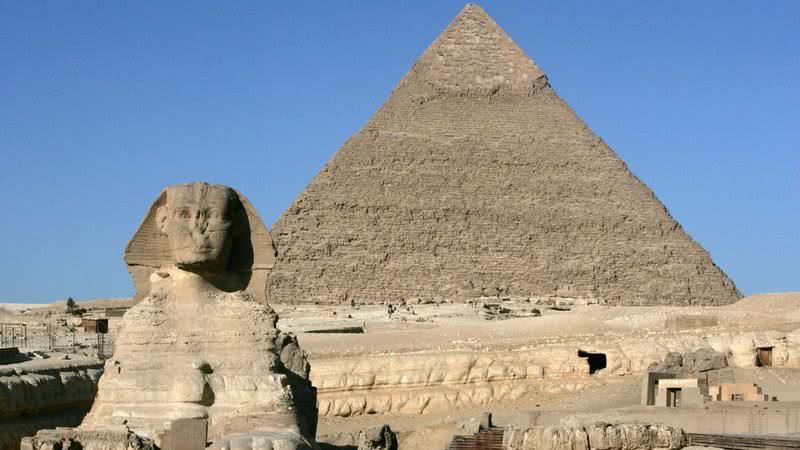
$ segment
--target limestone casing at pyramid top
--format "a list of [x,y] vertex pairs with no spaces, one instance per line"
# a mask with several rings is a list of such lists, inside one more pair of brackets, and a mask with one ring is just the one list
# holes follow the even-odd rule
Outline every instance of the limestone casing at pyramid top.
[[467,4],[449,25],[424,52],[398,86],[419,89],[430,89],[438,93],[483,93],[494,92],[500,89],[509,89],[527,92],[534,82],[545,74],[535,63],[505,32],[481,7],[475,4]]

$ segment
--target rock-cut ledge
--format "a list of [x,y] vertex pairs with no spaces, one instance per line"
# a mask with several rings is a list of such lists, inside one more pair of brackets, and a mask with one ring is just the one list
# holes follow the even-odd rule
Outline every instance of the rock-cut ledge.
[[97,383],[103,371],[103,362],[92,359],[78,360],[39,360],[5,366],[0,366],[0,450],[17,450],[22,437],[34,435],[40,429],[60,427],[73,427],[79,425],[93,403],[97,390]]

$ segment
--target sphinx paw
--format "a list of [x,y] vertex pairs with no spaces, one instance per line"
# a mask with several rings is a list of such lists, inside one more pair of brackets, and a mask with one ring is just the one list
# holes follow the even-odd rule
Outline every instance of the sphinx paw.
[[271,432],[265,432],[261,433],[249,433],[222,438],[214,442],[208,449],[219,450],[312,450],[312,447],[303,439],[296,435],[291,433]]

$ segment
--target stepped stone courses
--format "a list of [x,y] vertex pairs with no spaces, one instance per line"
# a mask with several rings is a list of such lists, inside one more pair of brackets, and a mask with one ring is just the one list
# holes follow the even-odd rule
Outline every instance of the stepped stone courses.
[[272,233],[278,252],[276,265],[268,280],[268,295],[273,302],[395,301],[402,298],[419,297],[461,300],[482,295],[541,296],[567,291],[574,296],[593,296],[614,304],[730,304],[740,296],[733,283],[713,262],[708,253],[688,236],[649,189],[631,173],[615,153],[555,94],[545,75],[480,7],[469,4],[417,61],[386,102],[359,133],[350,138],[274,225]]
[[21,437],[35,434],[38,429],[59,426],[78,425],[91,406],[97,391],[97,382],[102,373],[103,367],[101,361],[90,359],[77,360],[45,360],[7,366],[0,366],[0,449],[18,450]]

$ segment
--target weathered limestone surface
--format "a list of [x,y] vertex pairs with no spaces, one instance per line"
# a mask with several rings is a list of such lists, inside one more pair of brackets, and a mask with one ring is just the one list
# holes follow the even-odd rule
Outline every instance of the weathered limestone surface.
[[[316,394],[308,379],[309,365],[295,338],[276,329],[277,316],[271,308],[243,289],[241,274],[248,272],[246,265],[231,270],[233,262],[249,261],[252,265],[256,242],[249,236],[254,222],[260,223],[236,191],[225,186],[193,183],[168,187],[150,211],[144,225],[155,227],[169,252],[168,260],[149,276],[149,294],[125,314],[113,358],[107,361],[92,410],[81,425],[81,430],[95,430],[124,424],[136,433],[153,439],[158,446],[169,435],[171,423],[181,419],[208,420],[208,440],[214,441],[253,432],[282,449],[301,450],[315,448]],[[138,233],[128,248],[147,248],[152,242],[141,244],[138,240],[151,236]]]
[[127,427],[119,426],[107,429],[90,431],[65,429],[59,430],[43,430],[37,433],[36,436],[23,439],[21,443],[21,450],[134,450],[158,450],[153,441],[133,433]]
[[[212,296],[203,300],[203,304],[187,309],[168,296],[148,296],[125,315],[123,330],[118,339],[114,358],[106,363],[106,373],[100,381],[97,401],[82,427],[116,424],[126,421],[132,429],[154,438],[169,421],[184,418],[209,418],[209,435],[212,439],[253,430],[276,431],[286,429],[310,433],[316,421],[315,394],[307,380],[307,372],[294,373],[280,358],[285,349],[293,359],[305,356],[292,353],[288,344],[297,345],[295,340],[283,334],[274,326],[277,316],[266,306],[242,292]],[[189,322],[185,317],[197,317]]]
[[51,410],[72,405],[91,403],[96,393],[96,384],[102,373],[102,362],[94,359],[82,359],[77,361],[67,360],[40,360],[0,367],[0,417],[6,418],[33,414],[39,411]]
[[503,447],[507,450],[621,450],[679,449],[687,446],[687,438],[683,430],[666,425],[593,423],[582,426],[578,425],[567,425],[543,427],[521,428],[510,426],[506,428],[503,438]]
[[359,450],[399,450],[398,438],[395,433],[389,426],[385,424],[381,426],[356,432],[340,432],[330,435],[320,437],[320,443],[328,444],[329,448],[335,448]]
[[714,264],[708,253],[688,236],[651,191],[597,135],[557,96],[545,75],[480,7],[469,4],[418,60],[363,129],[349,139],[272,227],[279,257],[269,279],[268,292],[272,302],[394,301],[410,297],[463,299],[474,296],[502,294],[527,296],[550,295],[567,290],[574,296],[593,296],[614,304],[718,305],[734,302],[740,296],[731,280]]
[[503,448],[507,450],[590,450],[587,432],[583,428],[559,426],[539,427],[535,427],[523,430],[510,426],[505,431],[503,437]]
[[0,367],[0,450],[17,450],[22,436],[30,436],[40,429],[61,426],[77,426],[90,408],[96,394],[97,382],[102,372],[102,361],[86,359],[77,361],[47,360],[40,360]]
[[681,353],[675,352],[668,353],[663,361],[656,366],[649,369],[651,372],[668,373],[685,376],[702,372],[719,369],[727,367],[727,362],[726,355],[709,348],[705,348],[692,352]]
[[358,446],[357,450],[398,450],[398,441],[396,435],[387,424],[382,426],[367,430],[363,430],[359,432],[358,442]]
[[[402,414],[422,414],[440,412],[461,408],[488,405],[494,402],[519,400],[534,393],[556,394],[581,391],[594,384],[617,378],[617,374],[639,374],[662,362],[668,354],[675,352],[708,354],[715,357],[725,354],[729,367],[754,367],[757,346],[773,346],[773,367],[800,368],[800,330],[791,333],[771,332],[757,332],[732,335],[724,334],[705,337],[695,335],[651,337],[628,342],[616,340],[572,340],[556,343],[531,343],[530,347],[505,351],[472,351],[420,352],[401,354],[375,354],[312,360],[313,366],[312,381],[319,391],[319,414],[325,416],[346,416],[389,413]],[[591,376],[587,360],[577,356],[578,349],[590,352],[605,353],[608,367]],[[708,367],[703,361],[691,368]]]

